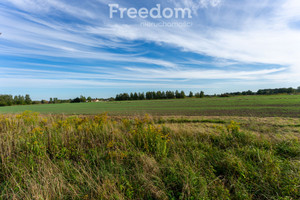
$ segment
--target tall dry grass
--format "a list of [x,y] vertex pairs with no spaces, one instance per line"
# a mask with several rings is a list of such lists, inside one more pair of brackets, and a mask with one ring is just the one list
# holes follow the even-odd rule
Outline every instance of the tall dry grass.
[[133,118],[111,118],[104,114],[96,116],[42,116],[37,113],[25,112],[20,115],[0,115],[0,199],[300,199],[300,146],[298,132],[290,133],[288,137],[276,134],[270,138],[271,133],[267,134],[251,131],[255,128],[240,130],[240,125],[236,122],[202,120],[189,122],[186,118],[182,121],[154,120],[149,116]]

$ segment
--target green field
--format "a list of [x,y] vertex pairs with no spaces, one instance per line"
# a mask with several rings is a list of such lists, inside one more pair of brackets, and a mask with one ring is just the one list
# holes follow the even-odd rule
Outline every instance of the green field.
[[107,102],[90,103],[68,104],[58,104],[36,105],[1,107],[0,109],[0,113],[20,113],[24,111],[29,110],[45,114],[97,114],[107,112],[111,115],[120,115],[124,116],[129,115],[143,114],[148,113],[152,115],[166,116],[170,115],[201,116],[247,116],[270,117],[276,116],[281,117],[300,117],[300,95],[274,95],[272,96],[242,96],[226,98],[215,97],[199,99],[193,98],[166,100],[137,101]]

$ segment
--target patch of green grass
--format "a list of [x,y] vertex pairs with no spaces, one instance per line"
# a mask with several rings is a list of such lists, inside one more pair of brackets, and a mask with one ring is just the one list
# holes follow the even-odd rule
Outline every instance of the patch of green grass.
[[166,100],[136,101],[108,102],[90,103],[68,104],[31,105],[23,106],[0,107],[0,113],[20,113],[29,110],[46,114],[83,114],[90,115],[108,112],[112,115],[120,115],[124,116],[131,115],[142,115],[146,113],[159,116],[164,115],[207,116],[248,116],[271,117],[277,116],[280,117],[300,117],[300,95],[275,95],[273,96],[242,96],[226,98],[220,98],[216,97],[199,99],[193,98]]

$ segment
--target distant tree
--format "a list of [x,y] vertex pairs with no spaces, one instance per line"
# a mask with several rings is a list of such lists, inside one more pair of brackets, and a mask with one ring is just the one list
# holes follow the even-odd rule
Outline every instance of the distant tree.
[[13,103],[14,101],[14,105],[17,105],[18,103],[18,96],[14,96]]
[[18,95],[18,100],[19,98],[20,105],[25,105],[25,100],[24,96],[20,95]]
[[59,103],[59,102],[58,98],[53,98],[53,103],[55,104]]
[[48,104],[48,101],[46,100],[41,100],[41,104]]
[[180,94],[178,90],[175,91],[175,96],[176,98],[180,98]]
[[189,97],[193,97],[194,95],[192,91],[190,91],[189,96]]
[[149,100],[153,99],[153,95],[152,92],[146,92],[146,99]]
[[220,97],[230,97],[228,93],[224,93],[226,94],[221,94]]
[[204,92],[202,90],[200,93],[200,98],[204,98]]
[[0,100],[0,107],[7,106],[6,102],[5,102],[2,100]]
[[185,98],[186,96],[184,91],[181,91],[180,94],[180,98]]
[[115,100],[118,101],[131,100],[131,98],[129,94],[127,93],[121,93],[123,94],[116,95],[116,96]]
[[162,92],[161,91],[157,91],[155,96],[156,98],[154,99],[162,99]]
[[25,96],[25,103],[29,105],[30,104],[32,104],[32,101],[29,95],[27,93]]
[[130,93],[130,100],[134,100],[134,94],[132,93]]
[[287,93],[290,94],[296,93],[295,92],[295,90],[291,87],[287,89]]
[[156,92],[154,91],[150,92],[152,93],[152,99],[157,99],[156,94]]
[[53,98],[50,98],[49,102],[50,104],[53,103]]
[[161,94],[161,98],[164,99],[166,99],[167,98],[166,94],[167,93],[163,91]]
[[172,91],[167,91],[166,94],[167,98],[170,99],[174,99],[176,97],[174,92]]
[[13,98],[12,95],[0,95],[0,106],[10,106],[14,104]]
[[80,103],[81,101],[82,100],[78,97],[74,99],[70,102],[73,103]]
[[89,96],[87,99],[88,102],[92,102],[92,98]]
[[42,103],[39,101],[32,101],[32,103],[33,105]]
[[143,93],[139,93],[138,96],[139,96],[139,100],[145,100],[145,94]]
[[80,102],[86,102],[86,96],[85,98],[82,94],[80,97]]
[[126,100],[130,100],[130,97],[128,93],[125,93],[121,94],[121,100],[128,101]]
[[255,95],[253,94],[255,93],[250,90],[249,90],[244,93],[247,95]]
[[133,100],[138,100],[138,94],[135,92],[133,96]]

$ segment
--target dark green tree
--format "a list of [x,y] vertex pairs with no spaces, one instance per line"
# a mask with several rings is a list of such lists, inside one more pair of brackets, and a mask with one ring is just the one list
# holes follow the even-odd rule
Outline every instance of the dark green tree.
[[176,98],[180,98],[180,94],[178,90],[175,91],[175,96]]
[[32,101],[29,95],[27,93],[25,96],[25,103],[29,105],[30,104],[32,104]]
[[149,100],[153,99],[153,95],[152,92],[146,92],[146,99]]
[[139,100],[145,100],[145,94],[143,93],[139,93],[138,96],[139,96]]
[[180,98],[185,98],[186,96],[184,91],[181,91],[180,94]]
[[92,98],[89,96],[87,99],[88,102],[92,102]]
[[80,102],[86,102],[86,96],[85,98],[82,94],[80,97]]
[[130,100],[134,100],[134,94],[132,93],[130,93]]
[[202,90],[200,93],[200,98],[204,98],[204,92]]
[[139,98],[138,99],[138,94],[135,92],[133,96],[133,100],[138,100]]

